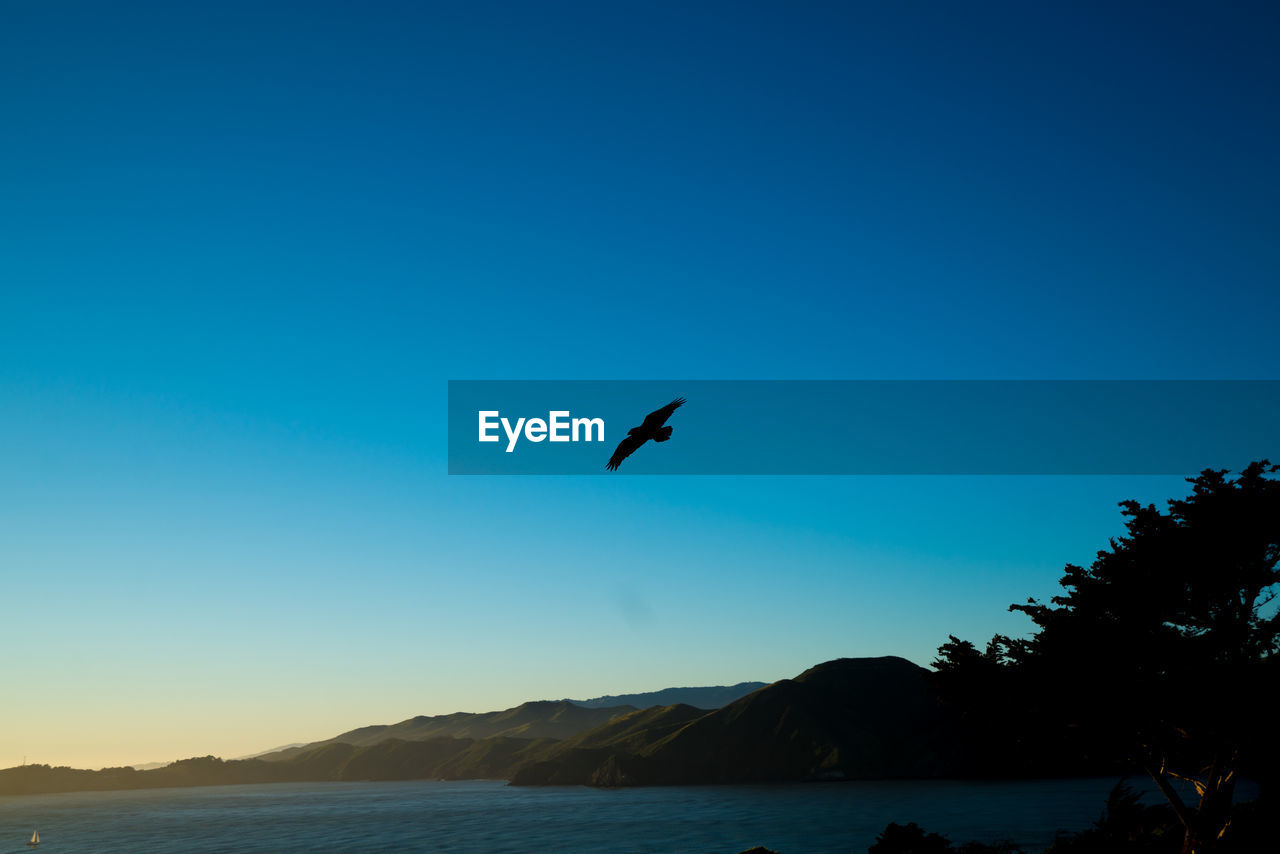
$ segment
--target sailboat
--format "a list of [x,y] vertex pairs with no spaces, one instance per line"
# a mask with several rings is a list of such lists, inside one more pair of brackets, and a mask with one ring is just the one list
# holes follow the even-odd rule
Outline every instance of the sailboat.
[[39,846],[40,842],[38,830],[33,830],[33,834],[31,838],[27,843],[28,847],[34,848]]

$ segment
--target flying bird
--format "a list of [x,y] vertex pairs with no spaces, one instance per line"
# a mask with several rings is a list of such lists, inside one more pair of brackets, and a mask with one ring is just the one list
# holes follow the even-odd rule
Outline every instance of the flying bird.
[[642,424],[629,430],[627,437],[620,442],[606,466],[607,470],[616,470],[623,461],[647,441],[665,442],[672,436],[673,428],[664,424],[674,411],[686,402],[685,398],[679,397],[670,403],[646,416]]

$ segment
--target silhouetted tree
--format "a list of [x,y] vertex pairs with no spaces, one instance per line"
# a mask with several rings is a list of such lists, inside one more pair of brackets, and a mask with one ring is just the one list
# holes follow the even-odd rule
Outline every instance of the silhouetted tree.
[[[1280,580],[1280,480],[1268,476],[1280,469],[1261,460],[1231,479],[1226,471],[1206,470],[1193,480],[1190,496],[1169,501],[1167,512],[1131,501],[1121,503],[1128,534],[1111,540],[1088,569],[1069,564],[1060,583],[1067,592],[1044,603],[1033,600],[1009,608],[1029,615],[1038,630],[1028,639],[995,638],[985,653],[954,637],[938,651],[941,679],[995,681],[1003,673],[1028,708],[1105,753],[1122,751],[1141,763],[1169,802],[1184,830],[1183,852],[1214,852],[1229,829],[1234,788],[1244,752],[1271,726],[1262,720],[1268,679],[1274,678],[1280,617],[1271,606]],[[1189,787],[1196,797],[1183,799]]]
[[1176,854],[1180,847],[1181,834],[1168,806],[1145,806],[1139,794],[1122,779],[1111,791],[1102,814],[1092,827],[1072,836],[1061,838],[1049,848],[1047,854]]
[[989,844],[973,841],[956,846],[948,839],[938,834],[926,831],[913,822],[903,825],[890,822],[868,849],[868,854],[1021,854],[1021,850],[1008,841]]
[[893,823],[888,824],[883,832],[879,834],[875,842],[868,850],[868,854],[949,854],[955,850],[950,841],[937,833],[928,833],[912,822],[905,825]]

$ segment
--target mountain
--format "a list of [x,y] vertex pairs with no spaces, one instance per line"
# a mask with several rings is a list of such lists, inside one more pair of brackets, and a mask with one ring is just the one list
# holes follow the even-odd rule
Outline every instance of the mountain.
[[[928,671],[899,657],[838,659],[811,668],[793,679],[781,680],[714,711],[691,716],[687,707],[668,707],[621,718],[556,746],[546,757],[520,768],[510,782],[514,785],[580,784],[626,785],[732,783],[764,781],[943,776],[955,767],[948,737],[952,727],[927,680]],[[637,726],[625,727],[628,718],[635,718]]]
[[765,781],[939,776],[957,773],[956,755],[964,746],[933,692],[926,670],[898,657],[835,660],[818,665],[794,678],[770,684],[713,711],[679,703],[640,709],[627,705],[588,709],[566,701],[536,701],[499,712],[414,718],[395,724],[360,728],[324,741],[255,758],[226,761],[211,756],[184,760],[156,769],[113,768],[92,771],[36,765],[0,770],[0,794],[279,782],[507,778],[514,785],[580,784],[603,786],[723,783]]
[[[292,743],[255,752],[255,753],[234,757],[234,759],[252,759],[259,758],[291,749],[305,747],[308,743]],[[163,767],[170,763],[150,763],[146,765],[134,765],[135,770],[149,770],[154,768]]]
[[588,709],[567,701],[532,701],[503,711],[483,713],[458,713],[436,716],[418,716],[392,725],[373,725],[352,730],[323,741],[288,748],[256,757],[269,761],[278,761],[295,757],[318,746],[337,743],[361,746],[370,746],[386,740],[417,741],[441,737],[476,739],[499,737],[533,739],[565,739],[606,723],[615,717],[636,711],[634,706],[597,707]]
[[765,683],[746,682],[731,686],[672,688],[647,693],[599,697],[588,700],[531,701],[503,711],[483,713],[457,713],[435,716],[419,716],[396,723],[361,727],[318,742],[296,744],[243,757],[277,761],[295,757],[318,746],[335,743],[368,746],[390,739],[418,741],[439,737],[482,739],[497,737],[565,740],[642,708],[680,704],[703,710],[716,709],[762,687]]
[[691,687],[674,687],[652,692],[620,695],[608,695],[587,700],[569,700],[565,701],[586,708],[630,706],[642,709],[651,707],[682,704],[701,709],[717,709],[765,686],[764,682],[744,682],[729,686]]
[[543,757],[547,749],[559,743],[553,740],[498,737],[483,739],[439,737],[415,741],[390,739],[363,747],[334,741],[280,760],[247,759],[226,761],[211,756],[181,760],[159,769],[141,771],[130,767],[93,771],[43,765],[29,765],[0,770],[0,795],[266,783],[342,781],[386,781],[420,779],[508,779],[520,766]]

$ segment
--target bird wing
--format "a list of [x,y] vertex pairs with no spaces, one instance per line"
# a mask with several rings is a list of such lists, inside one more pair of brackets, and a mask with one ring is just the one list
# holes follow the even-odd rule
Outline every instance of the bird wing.
[[646,416],[642,426],[648,429],[655,429],[664,425],[666,421],[674,411],[686,402],[686,398],[680,397],[674,400],[670,403]]
[[606,465],[607,470],[616,470],[621,462],[647,441],[647,438],[640,438],[630,434],[620,442]]

